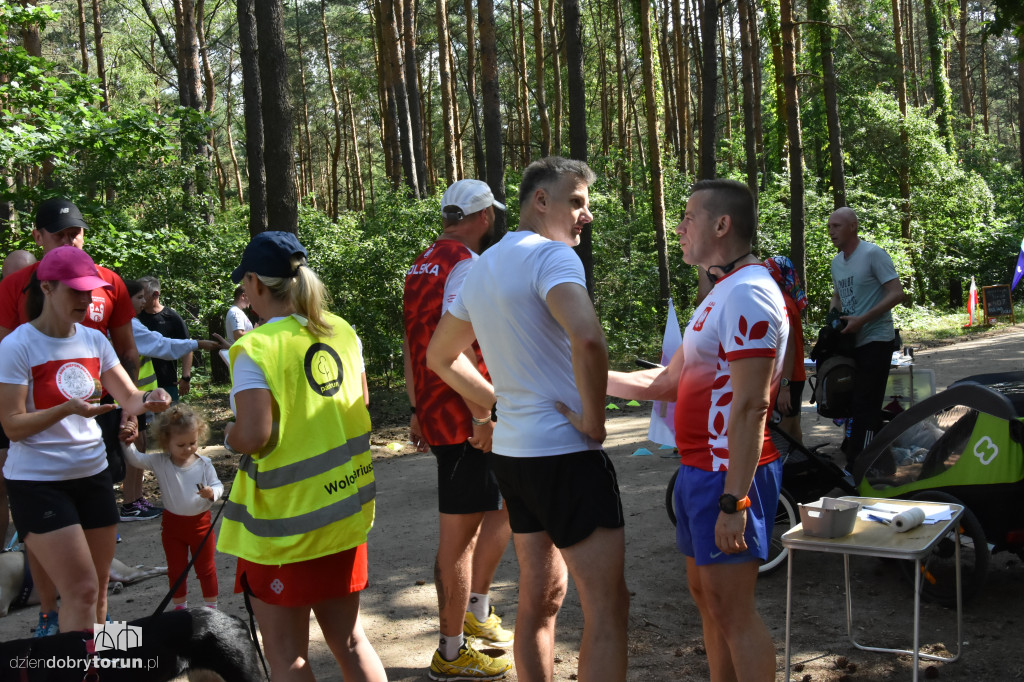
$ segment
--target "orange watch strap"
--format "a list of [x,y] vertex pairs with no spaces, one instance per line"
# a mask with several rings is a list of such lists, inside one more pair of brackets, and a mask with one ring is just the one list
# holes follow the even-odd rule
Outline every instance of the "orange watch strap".
[[736,506],[737,511],[743,510],[751,507],[751,501],[748,495],[743,497],[743,498],[738,500]]

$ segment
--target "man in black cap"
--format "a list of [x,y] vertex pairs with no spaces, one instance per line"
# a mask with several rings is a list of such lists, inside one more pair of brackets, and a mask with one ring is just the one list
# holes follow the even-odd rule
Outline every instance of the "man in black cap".
[[[128,292],[120,276],[108,269],[98,266],[100,277],[113,285],[112,289],[97,289],[92,292],[92,300],[83,324],[108,334],[122,366],[133,380],[138,376],[139,358],[130,323],[135,314]],[[68,245],[83,249],[86,224],[76,204],[62,198],[52,198],[42,202],[37,209],[33,238],[44,254],[55,248]],[[39,264],[34,264],[23,268],[0,281],[0,339],[4,338],[19,325],[29,321],[25,309],[25,288]],[[56,592],[52,583],[30,553],[31,571],[41,599],[40,625],[36,634],[56,634]],[[118,435],[109,432],[120,428],[122,433],[136,435],[137,429],[128,427],[127,421],[136,419],[123,417],[121,425],[115,422],[104,431],[105,440]],[[0,446],[7,447],[5,436]],[[150,516],[160,515],[157,511]]]

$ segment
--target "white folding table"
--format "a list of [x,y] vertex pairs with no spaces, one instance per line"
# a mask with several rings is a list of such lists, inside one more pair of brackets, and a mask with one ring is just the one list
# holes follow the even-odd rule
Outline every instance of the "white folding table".
[[[953,662],[960,657],[962,646],[962,588],[960,570],[960,520],[964,507],[957,504],[942,505],[930,502],[856,497],[840,498],[858,503],[864,506],[880,503],[922,508],[926,513],[941,506],[950,507],[951,519],[921,526],[904,533],[897,533],[890,526],[857,518],[852,534],[837,538],[821,538],[806,535],[800,523],[782,536],[782,543],[789,551],[787,574],[785,664],[785,680],[790,681],[790,632],[792,601],[792,582],[795,550],[801,550],[843,554],[844,564],[846,616],[849,641],[857,648],[868,651],[908,654],[913,656],[913,681],[918,680],[919,659]],[[909,650],[889,647],[863,645],[854,636],[849,560],[852,555],[915,561],[913,633],[913,648]],[[955,534],[955,560],[957,642],[956,655],[945,657],[920,652],[920,608],[922,572],[922,561],[944,537],[951,533]]]

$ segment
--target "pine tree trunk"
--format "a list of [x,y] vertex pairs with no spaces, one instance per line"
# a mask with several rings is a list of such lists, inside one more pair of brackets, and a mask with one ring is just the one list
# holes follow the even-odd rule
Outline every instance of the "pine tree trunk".
[[385,12],[381,0],[375,0],[373,5],[377,54],[376,58],[378,76],[377,81],[382,123],[382,143],[385,160],[385,172],[392,188],[396,190],[400,186],[402,177],[401,148],[398,137],[399,125],[397,107],[393,93],[388,42],[385,38]]
[[847,205],[842,140],[835,69],[833,57],[833,42],[831,4],[830,0],[811,0],[808,5],[810,20],[821,23],[813,24],[818,33],[823,80],[823,92],[827,125],[831,182],[833,198],[833,207],[837,209]]
[[694,178],[700,178],[700,157],[698,148],[699,136],[703,130],[703,59],[699,27],[701,14],[699,0],[684,0],[685,23],[688,28],[690,51],[692,58],[686,62],[693,67],[695,87],[690,93],[696,95],[694,105],[691,111],[693,123],[693,144],[688,148],[689,166],[692,170]]
[[675,108],[675,86],[669,46],[668,29],[669,0],[663,0],[663,6],[659,6],[657,2],[653,3],[652,8],[654,15],[655,25],[661,28],[658,38],[659,69],[663,85],[661,96],[664,106],[665,128],[666,134],[663,143],[663,150],[673,149],[674,153],[678,156],[680,148],[678,130]]
[[252,236],[267,230],[268,226],[264,150],[264,135],[262,115],[262,98],[257,51],[257,37],[254,10],[255,0],[236,0],[239,29],[239,39],[243,78],[243,86],[246,153],[250,211],[249,231]]
[[[1020,145],[1021,167],[1021,175],[1024,179],[1024,59],[1018,59],[1018,66],[1017,70],[1018,78],[1017,86],[1018,130]],[[1024,38],[1018,36],[1017,49],[1018,47],[1017,55],[1024,54]]]
[[104,111],[109,109],[110,101],[105,59],[105,54],[102,31],[102,20],[100,11],[99,0],[92,0],[93,22],[95,48],[97,71],[97,76],[99,80],[102,94]]
[[940,137],[943,139],[947,152],[951,152],[953,143],[951,127],[951,93],[945,67],[945,50],[939,12],[935,5],[935,0],[924,0],[924,9],[928,39],[929,55],[936,113],[936,120]]
[[[466,22],[467,45],[466,64],[466,81],[467,97],[470,103],[470,111],[474,132],[474,164],[477,177],[481,179],[487,179],[487,166],[483,143],[484,136],[481,124],[480,105],[476,87],[476,40],[474,36],[474,26],[473,21],[474,15],[473,0],[464,0],[464,14]],[[491,6],[493,15],[493,0]]]
[[758,197],[758,171],[756,147],[756,137],[754,117],[755,98],[754,91],[754,72],[757,62],[754,55],[754,49],[750,41],[749,20],[750,11],[749,4],[750,0],[738,0],[737,4],[740,27],[740,36],[742,63],[742,102],[744,126],[745,169],[748,186],[756,201]]
[[84,75],[89,73],[89,60],[88,47],[87,30],[84,0],[77,0],[79,35],[79,43],[81,58],[81,71]]
[[276,230],[296,232],[298,223],[292,136],[292,116],[287,69],[287,58],[284,45],[283,7],[281,0],[260,0],[254,4],[259,50],[258,54],[265,141],[265,164],[268,186],[275,190],[267,195],[267,223]]
[[690,138],[689,105],[689,73],[688,62],[689,56],[686,48],[685,29],[683,24],[680,0],[672,0],[673,48],[675,62],[676,84],[676,116],[679,144],[677,164],[681,172],[685,174],[688,168],[687,157],[687,150]]
[[658,117],[654,70],[651,28],[651,0],[640,0],[641,35],[643,71],[651,178],[652,223],[655,230],[659,277],[659,301],[657,306],[659,315],[664,314],[667,309],[670,296],[668,257],[666,236],[663,174],[661,152],[661,141],[658,132]]
[[543,30],[543,24],[544,20],[539,0],[534,0],[532,13],[533,25],[535,67],[535,97],[541,131],[541,143],[540,156],[545,157],[550,154],[551,146],[551,127],[547,109],[545,74],[545,48]]
[[520,167],[524,168],[531,162],[531,144],[532,138],[530,109],[528,89],[527,85],[529,81],[528,77],[525,38],[525,25],[523,17],[523,6],[521,2],[514,2],[517,28],[517,37],[516,50],[518,65],[517,69],[521,75],[518,81],[520,108]]
[[[982,31],[981,40],[981,54],[980,59],[981,81],[981,101],[983,129],[986,136],[990,134],[989,119],[988,90],[987,49],[987,43],[988,35],[987,31]],[[984,11],[982,18],[984,22]]]
[[342,114],[334,76],[333,63],[330,49],[328,28],[326,18],[326,0],[320,0],[321,16],[321,29],[323,40],[324,57],[328,78],[328,87],[331,97],[334,132],[334,138],[331,159],[331,185],[329,199],[331,220],[336,222],[339,215],[339,196],[340,190],[338,168],[343,135],[342,130]]
[[[562,5],[566,46],[566,59],[568,90],[569,122],[569,157],[586,162],[588,158],[588,139],[586,123],[586,99],[580,6],[578,0],[564,0]],[[594,294],[593,261],[593,240],[591,227],[589,224],[583,228],[578,245],[575,250],[583,265],[587,289],[592,299]]]
[[794,40],[794,24],[792,0],[780,0],[780,24],[783,46],[784,80],[787,114],[787,129],[789,141],[791,252],[790,257],[801,280],[806,281],[805,272],[805,222],[803,165],[799,102],[796,71],[796,60]]
[[383,0],[381,7],[382,27],[386,59],[388,63],[389,89],[395,101],[397,109],[398,133],[401,150],[401,163],[406,184],[412,197],[419,199],[419,184],[417,179],[412,127],[409,111],[408,93],[401,61],[399,31],[394,0]]
[[753,63],[754,104],[753,109],[755,136],[755,147],[758,167],[762,178],[762,186],[766,181],[766,165],[762,118],[762,70],[760,66],[760,42],[757,15],[757,11],[751,11],[748,16],[749,21],[748,26],[750,43],[757,58]]
[[305,187],[302,193],[303,197],[312,195],[313,199],[313,206],[316,207],[316,196],[314,188],[312,152],[312,146],[309,125],[309,111],[305,69],[305,61],[302,45],[302,38],[303,28],[301,24],[298,3],[295,8],[297,51],[300,73],[300,88],[302,96],[302,127],[300,140],[304,141],[306,156],[305,166],[301,175],[302,183]]
[[700,20],[702,43],[701,49],[703,58],[701,94],[701,125],[699,179],[710,179],[716,177],[716,119],[715,114],[717,98],[718,72],[716,56],[716,36],[718,28],[718,7],[717,0],[704,0],[704,5]]
[[[482,103],[484,132],[486,147],[486,172],[487,182],[496,200],[504,204],[505,197],[504,178],[505,168],[503,155],[496,37],[493,0],[478,0],[479,19]],[[503,236],[507,230],[506,213],[502,211],[495,211],[494,234],[495,242]]]
[[225,85],[225,127],[235,183],[239,205],[244,203],[242,183],[232,130],[233,106],[231,94],[233,81],[233,48],[229,47],[228,54],[228,76]]
[[435,15],[438,39],[439,67],[439,75],[442,105],[442,125],[444,138],[442,152],[445,168],[445,183],[448,187],[456,181],[456,153],[452,106],[449,44],[450,36],[449,32],[446,0],[436,0],[436,11]]
[[900,141],[899,160],[897,172],[900,195],[901,236],[906,242],[911,239],[910,191],[909,176],[909,136],[906,125],[906,119],[908,108],[908,104],[902,23],[899,8],[899,0],[892,0],[894,23],[894,36],[895,42],[894,49],[897,61],[896,80],[898,101],[901,115],[900,126]]
[[960,0],[959,63],[959,73],[962,104],[968,130],[973,130],[974,116],[973,104],[970,91],[969,75],[967,58],[968,22],[968,9],[967,0]]
[[[362,163],[359,154],[359,143],[358,139],[355,113],[353,108],[351,90],[346,79],[345,86],[345,95],[349,119],[349,124],[353,154],[353,172],[357,201],[355,208],[360,211],[364,210],[366,202],[365,193],[362,177]],[[344,68],[344,62],[341,67]]]
[[415,45],[416,30],[413,9],[414,0],[392,0],[395,4],[396,12],[401,1],[404,32],[404,53],[405,83],[407,91],[409,118],[413,156],[416,170],[417,198],[427,195],[427,173],[422,131],[422,111],[420,94],[418,84],[419,77]]
[[[774,152],[773,157],[780,166],[784,165],[787,135],[786,127],[787,115],[784,82],[783,76],[784,72],[783,53],[780,25],[778,0],[764,0],[763,6],[765,13],[765,20],[771,46],[774,80],[776,117],[774,135]],[[774,169],[779,167],[771,163],[770,168]]]
[[563,109],[562,96],[562,82],[560,52],[558,48],[558,37],[555,19],[556,0],[548,0],[547,17],[552,60],[554,96],[553,111],[553,154],[562,154],[562,113]]
[[621,0],[614,0],[614,9],[617,91],[616,103],[617,137],[622,156],[618,161],[620,199],[624,209],[628,212],[632,209],[633,199],[629,174],[629,142],[626,107],[626,95],[624,61],[625,42]]

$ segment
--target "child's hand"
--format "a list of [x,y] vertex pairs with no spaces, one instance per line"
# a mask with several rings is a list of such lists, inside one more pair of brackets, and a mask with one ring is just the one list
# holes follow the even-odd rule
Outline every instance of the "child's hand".
[[209,486],[206,486],[199,489],[198,495],[208,500],[213,501],[214,497],[214,492],[213,488]]

